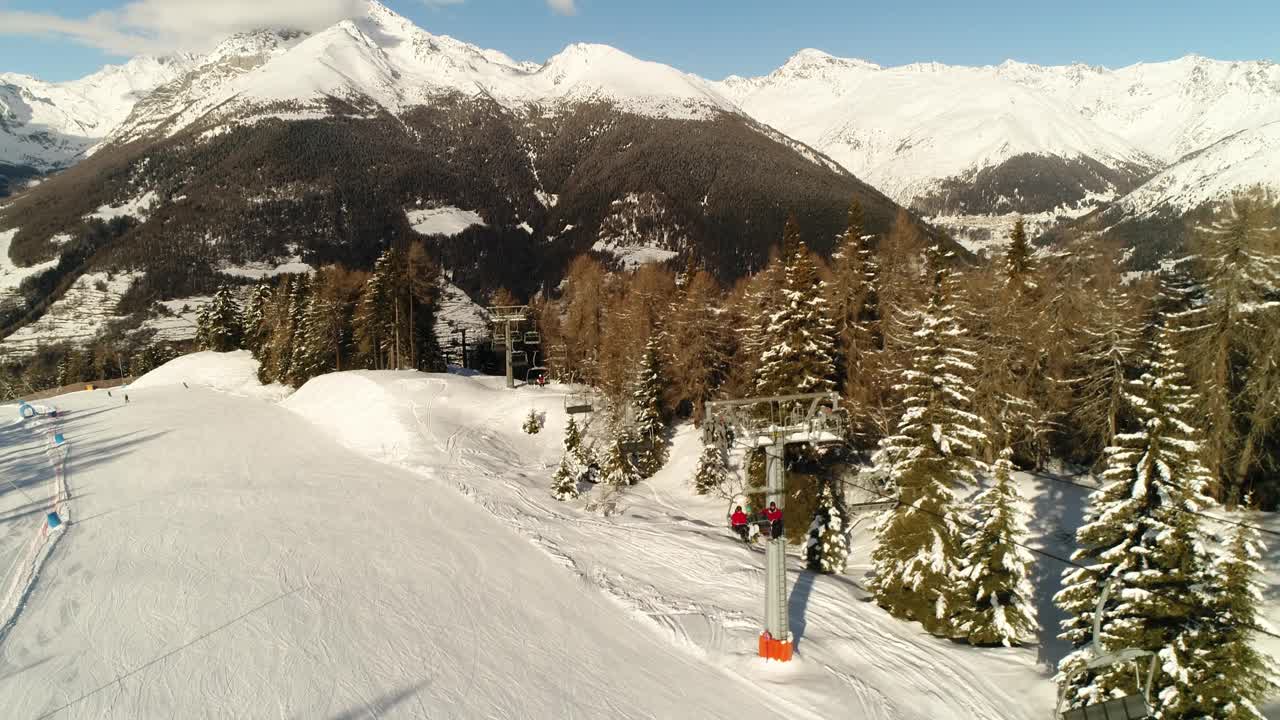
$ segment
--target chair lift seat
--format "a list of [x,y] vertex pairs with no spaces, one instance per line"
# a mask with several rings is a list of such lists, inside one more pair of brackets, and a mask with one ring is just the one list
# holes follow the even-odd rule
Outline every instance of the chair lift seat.
[[1109,700],[1102,703],[1065,711],[1062,715],[1062,720],[1144,720],[1152,716],[1143,693],[1136,693],[1125,697]]
[[532,345],[540,344],[540,337],[538,332],[534,331],[526,331],[524,334],[524,343]]
[[565,396],[564,406],[567,414],[579,414],[592,412],[593,408],[591,400],[589,395],[579,393]]

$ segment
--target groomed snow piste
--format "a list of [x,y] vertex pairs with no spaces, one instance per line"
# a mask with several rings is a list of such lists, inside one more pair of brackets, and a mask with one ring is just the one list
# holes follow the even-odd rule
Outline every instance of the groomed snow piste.
[[[317,378],[278,404],[279,389],[252,390],[252,361],[240,353],[183,357],[134,383],[124,406],[120,391],[77,393],[46,402],[69,411],[62,424],[71,445],[69,487],[76,518],[43,568],[15,625],[0,646],[0,703],[6,718],[267,717],[739,718],[746,716],[813,718],[1043,720],[1055,699],[1050,666],[1065,650],[1051,638],[1057,620],[1043,591],[1056,585],[1060,566],[1037,562],[1044,644],[1026,649],[975,649],[924,635],[916,625],[891,620],[860,588],[869,553],[869,518],[855,522],[850,570],[844,577],[814,576],[791,558],[790,607],[798,659],[788,665],[767,664],[754,655],[763,602],[763,555],[734,541],[724,526],[725,501],[694,496],[687,484],[701,446],[692,428],[678,429],[668,466],[651,480],[624,490],[592,488],[578,502],[558,503],[546,490],[564,436],[563,387],[503,389],[501,379],[389,372],[339,373]],[[1034,542],[1063,553],[1083,505],[1082,490],[1023,475],[1023,491],[1035,503]],[[0,472],[26,472],[37,486],[43,454],[25,431],[0,434]],[[546,428],[533,437],[519,429],[530,410],[545,414]],[[36,527],[20,510],[0,533]]]

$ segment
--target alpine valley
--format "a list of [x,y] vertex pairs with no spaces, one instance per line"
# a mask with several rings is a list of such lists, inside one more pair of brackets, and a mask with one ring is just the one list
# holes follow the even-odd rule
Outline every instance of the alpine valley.
[[1042,67],[1009,61],[995,68],[923,64],[889,68],[804,49],[769,76],[710,81],[600,45],[574,44],[539,66],[422,30],[375,1],[364,14],[311,34],[279,28],[231,36],[207,54],[138,58],[65,84],[0,72],[0,356],[18,356],[47,342],[88,340],[112,322],[152,328],[171,340],[191,336],[190,314],[220,283],[304,270],[332,262],[368,267],[385,246],[426,237],[460,304],[503,286],[524,297],[559,284],[570,258],[589,249],[618,269],[648,262],[699,263],[727,282],[764,265],[791,212],[815,251],[830,253],[853,198],[863,205],[868,233],[885,233],[898,221],[927,236],[950,236],[975,254],[1004,239],[1016,216],[1024,216],[1045,242],[1124,242],[1131,269],[1146,269],[1181,250],[1188,220],[1206,204],[1254,183],[1280,187],[1280,66],[1266,62],[1220,62],[1194,56],[1113,70],[1088,66]]

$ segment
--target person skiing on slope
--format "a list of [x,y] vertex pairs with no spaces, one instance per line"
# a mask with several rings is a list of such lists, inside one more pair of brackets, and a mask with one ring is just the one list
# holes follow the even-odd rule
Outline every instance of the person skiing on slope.
[[731,524],[733,531],[739,534],[744,542],[749,542],[749,532],[748,517],[739,504],[731,516]]
[[779,538],[782,534],[782,511],[777,507],[775,502],[770,502],[768,507],[765,512],[765,517],[770,524],[770,538]]

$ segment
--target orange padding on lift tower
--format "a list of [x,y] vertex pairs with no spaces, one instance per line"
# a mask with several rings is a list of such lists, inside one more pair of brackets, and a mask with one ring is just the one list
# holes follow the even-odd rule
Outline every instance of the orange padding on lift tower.
[[793,655],[792,644],[788,641],[775,640],[767,631],[760,635],[759,640],[759,653],[760,657],[770,660],[776,660],[782,662],[787,662],[791,660]]

